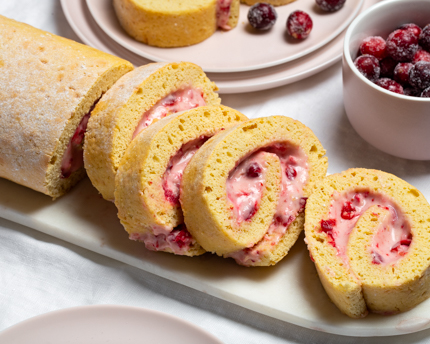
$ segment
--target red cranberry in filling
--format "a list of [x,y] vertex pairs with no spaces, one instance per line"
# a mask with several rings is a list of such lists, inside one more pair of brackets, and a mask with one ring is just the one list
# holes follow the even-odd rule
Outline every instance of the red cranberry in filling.
[[256,178],[260,176],[262,171],[262,170],[259,164],[254,162],[250,164],[246,172],[247,177],[252,178]]
[[360,72],[362,74],[368,79],[372,81],[374,81],[378,79],[380,75],[380,67],[379,62],[377,58],[371,55],[362,55],[355,59],[354,64]]
[[167,200],[168,201],[173,204],[177,204],[179,201],[179,195],[175,195],[172,191],[166,188],[164,191],[165,195],[165,196]]
[[429,24],[425,26],[422,31],[419,38],[419,43],[422,48],[427,51],[430,52],[430,24]]
[[403,89],[403,88],[400,84],[393,80],[386,78],[382,78],[375,81],[375,84],[389,91],[394,92],[400,94],[404,94]]
[[341,213],[341,217],[344,219],[349,220],[355,217],[356,215],[356,209],[352,204],[351,202],[345,202],[342,208]]
[[416,63],[420,61],[425,61],[430,62],[430,53],[424,50],[418,50],[415,54],[413,58],[413,63]]
[[298,10],[291,13],[287,20],[286,25],[288,34],[297,39],[304,39],[308,37],[312,29],[313,25],[312,19],[310,17],[307,13],[299,10]]
[[375,252],[372,252],[372,258],[373,256],[372,263],[374,264],[378,264],[378,265],[382,263],[383,262],[383,258],[382,257],[379,253]]
[[273,27],[276,21],[277,17],[277,13],[275,9],[272,5],[264,3],[257,3],[251,7],[248,12],[248,20],[251,26],[256,29],[261,30],[267,30]]
[[408,30],[401,30],[399,29],[392,32],[388,37],[386,41],[387,49],[388,53],[394,60],[399,61],[411,61],[415,53],[418,49],[418,40],[416,36]]
[[409,82],[409,74],[410,70],[413,66],[413,64],[411,63],[400,63],[395,67],[394,72],[394,80],[401,84],[408,84]]
[[290,165],[287,165],[286,168],[286,175],[289,180],[294,180],[297,175],[297,171]]
[[247,221],[251,219],[256,213],[257,212],[258,204],[255,202],[252,206],[252,208],[248,208],[248,213],[245,217],[245,221]]
[[323,10],[329,12],[333,12],[338,10],[343,7],[343,6],[346,1],[347,0],[316,0],[316,4]]
[[189,245],[192,240],[191,234],[188,231],[185,227],[186,226],[182,226],[177,229],[179,230],[175,230],[168,236],[173,235],[173,241],[177,244],[179,248]]
[[322,231],[328,233],[326,232],[331,232],[336,225],[336,219],[329,219],[327,220],[321,220],[321,227]]
[[426,88],[430,86],[430,62],[423,61],[419,61],[411,68],[409,77],[410,81],[409,81],[412,86],[421,89],[421,90]]
[[381,60],[387,57],[386,43],[384,39],[383,38],[378,36],[373,36],[375,37],[368,37],[364,39],[359,48],[362,55],[370,55],[374,56],[379,60]]
[[394,59],[390,57],[387,57],[379,61],[380,67],[380,76],[383,77],[393,78],[395,66],[397,65],[397,63]]
[[302,197],[300,200],[300,207],[299,212],[303,212],[305,209],[307,201],[308,198],[306,197]]
[[406,30],[410,31],[413,35],[417,37],[417,39],[418,39],[422,31],[422,30],[418,25],[411,23],[407,23],[409,24],[403,24],[397,29]]
[[430,98],[430,87],[429,87],[424,90],[423,91],[420,96],[426,98]]

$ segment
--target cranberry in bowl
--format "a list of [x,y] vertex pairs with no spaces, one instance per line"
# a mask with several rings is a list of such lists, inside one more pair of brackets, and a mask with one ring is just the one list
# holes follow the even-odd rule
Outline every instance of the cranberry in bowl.
[[[365,140],[382,151],[398,157],[415,160],[430,160],[430,97],[420,97],[424,90],[418,91],[407,83],[409,73],[413,72],[410,64],[423,64],[423,62],[409,61],[410,49],[420,51],[419,36],[415,46],[413,35],[417,30],[415,26],[423,29],[430,24],[430,2],[426,0],[386,0],[373,6],[358,16],[350,25],[345,36],[342,64],[344,99],[345,110],[351,124],[360,136]],[[411,34],[407,43],[404,53],[393,48],[393,42],[389,43],[390,47],[387,52],[381,51],[381,40],[368,37],[380,37],[386,42],[390,35],[397,30],[410,30]],[[397,34],[389,40],[397,43],[402,38],[402,34]],[[424,59],[428,55],[424,52],[418,54]],[[376,66],[374,71],[367,63]],[[365,56],[357,61],[358,56]],[[403,44],[402,40],[399,45]]]

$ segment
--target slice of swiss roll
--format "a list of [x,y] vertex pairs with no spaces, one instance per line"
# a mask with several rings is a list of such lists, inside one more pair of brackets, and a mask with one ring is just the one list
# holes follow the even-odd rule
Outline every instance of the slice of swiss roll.
[[360,169],[350,169],[341,173],[328,176],[320,183],[316,185],[307,203],[306,212],[305,235],[311,257],[314,262],[322,284],[330,298],[341,311],[350,317],[357,318],[365,316],[369,311],[385,314],[393,314],[410,309],[430,296],[430,206],[422,194],[413,186],[391,174],[376,170]]
[[84,149],[84,160],[88,175],[93,184],[106,200],[114,200],[115,180],[115,175],[121,159],[127,147],[135,136],[154,122],[170,114],[204,105],[216,105],[220,104],[216,85],[208,79],[202,69],[195,64],[184,62],[174,63],[154,63],[137,68],[120,79],[101,99],[93,111],[89,121]]
[[99,98],[123,75],[134,68],[129,62],[75,42],[32,27],[28,25],[0,16],[0,177],[6,178],[55,198],[61,196],[85,175],[82,148],[85,130],[90,112]]
[[248,119],[236,110],[223,106],[205,106],[176,114],[160,120],[141,133],[132,141],[120,163],[116,177],[115,202],[120,220],[131,239],[144,242],[147,248],[151,250],[170,252],[175,254],[193,256],[205,252],[182,224],[183,217],[179,201],[179,196],[182,191],[181,183],[183,171],[192,157],[204,143],[217,133]]
[[209,37],[216,31],[218,27],[225,30],[230,30],[236,26],[239,18],[239,14],[240,0],[183,0],[179,1],[161,0],[113,0],[114,9],[121,25],[128,34],[136,40],[152,46],[163,47],[179,47],[192,45],[201,42]]
[[301,123],[288,117],[277,116],[254,119],[224,131],[205,144],[194,156],[184,173],[182,184],[181,203],[185,219],[185,223],[189,231],[205,250],[221,255],[234,258],[238,264],[248,266],[265,266],[274,265],[284,257],[295,242],[303,228],[304,220],[303,210],[313,185],[326,175],[327,161],[323,147],[312,131]]

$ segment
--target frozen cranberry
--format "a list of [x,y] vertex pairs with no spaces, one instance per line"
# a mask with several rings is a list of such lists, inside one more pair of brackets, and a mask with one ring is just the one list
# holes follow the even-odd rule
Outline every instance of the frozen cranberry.
[[430,62],[423,61],[419,61],[411,68],[409,77],[410,81],[410,83],[412,86],[422,90],[430,86]]
[[411,87],[406,87],[408,88],[404,88],[404,95],[415,97],[420,97],[421,95],[421,91],[415,88]]
[[404,62],[406,63],[398,63],[394,70],[394,80],[401,84],[408,84],[409,82],[409,74],[410,70],[413,66],[413,64],[412,63],[408,63]]
[[425,89],[424,89],[421,94],[420,96],[426,98],[430,98],[430,87],[429,87]]
[[371,55],[362,55],[355,59],[354,64],[360,72],[362,74],[368,79],[372,81],[373,81],[377,80],[380,76],[380,67],[379,62],[377,58]]
[[380,68],[381,68],[380,75],[382,77],[387,77],[392,78],[394,74],[394,70],[397,63],[394,59],[390,57],[387,57],[380,61],[379,60]]
[[387,49],[388,53],[394,60],[399,61],[411,61],[415,53],[418,49],[418,40],[416,36],[408,30],[403,30],[399,29],[392,32],[388,37],[386,41]]
[[312,29],[313,25],[312,19],[310,17],[307,13],[299,10],[298,10],[291,13],[288,18],[286,25],[288,34],[297,39],[304,39],[308,37]]
[[356,215],[356,209],[352,204],[351,202],[345,202],[342,208],[341,213],[341,217],[344,219],[349,220],[355,217]]
[[424,50],[418,50],[415,54],[413,58],[413,63],[416,63],[420,61],[425,61],[430,62],[430,53]]
[[246,172],[247,177],[251,178],[255,178],[260,177],[262,170],[259,164],[257,163],[251,163],[248,168]]
[[430,52],[430,24],[429,24],[425,26],[422,31],[419,38],[419,43],[422,48],[427,51]]
[[250,7],[248,14],[248,20],[251,26],[259,30],[267,30],[273,27],[277,19],[277,13],[275,9],[272,5],[264,3],[257,3]]
[[379,60],[380,60],[384,59],[387,55],[386,44],[385,40],[381,37],[377,36],[371,36],[373,37],[368,37],[363,40],[359,47],[361,54],[365,55],[366,54],[374,56]]
[[329,12],[333,12],[338,10],[343,7],[343,6],[346,1],[347,0],[316,0],[316,4],[323,10]]
[[289,180],[294,180],[294,179],[297,175],[297,171],[290,165],[287,165],[286,168],[286,175]]
[[382,78],[375,81],[375,84],[389,91],[394,92],[400,94],[404,94],[403,88],[400,84],[393,80],[388,78]]
[[413,23],[409,23],[401,25],[398,29],[405,30],[407,30],[414,34],[418,39],[420,35],[422,31],[422,30],[419,26]]

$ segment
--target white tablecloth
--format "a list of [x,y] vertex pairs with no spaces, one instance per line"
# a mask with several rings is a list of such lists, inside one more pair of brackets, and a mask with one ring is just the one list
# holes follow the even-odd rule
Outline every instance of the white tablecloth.
[[[51,311],[74,306],[101,304],[116,304],[143,307],[171,314],[193,323],[211,333],[227,344],[240,343],[362,343],[364,339],[331,335],[298,327],[245,309],[76,246],[14,223],[0,219],[0,331],[28,318]],[[415,162],[394,158],[375,149],[362,140],[349,124],[344,111],[342,100],[341,66],[339,62],[327,70],[297,83],[271,90],[246,94],[222,95],[223,103],[239,110],[250,117],[274,115],[287,115],[302,121],[313,130],[327,150],[330,164],[329,173],[337,172],[352,167],[376,168],[393,173],[414,183],[425,194],[429,195],[430,162]],[[79,41],[67,22],[58,0],[0,0],[0,14],[68,38]],[[367,343],[430,343],[430,329],[410,335],[384,338],[366,338]]]

